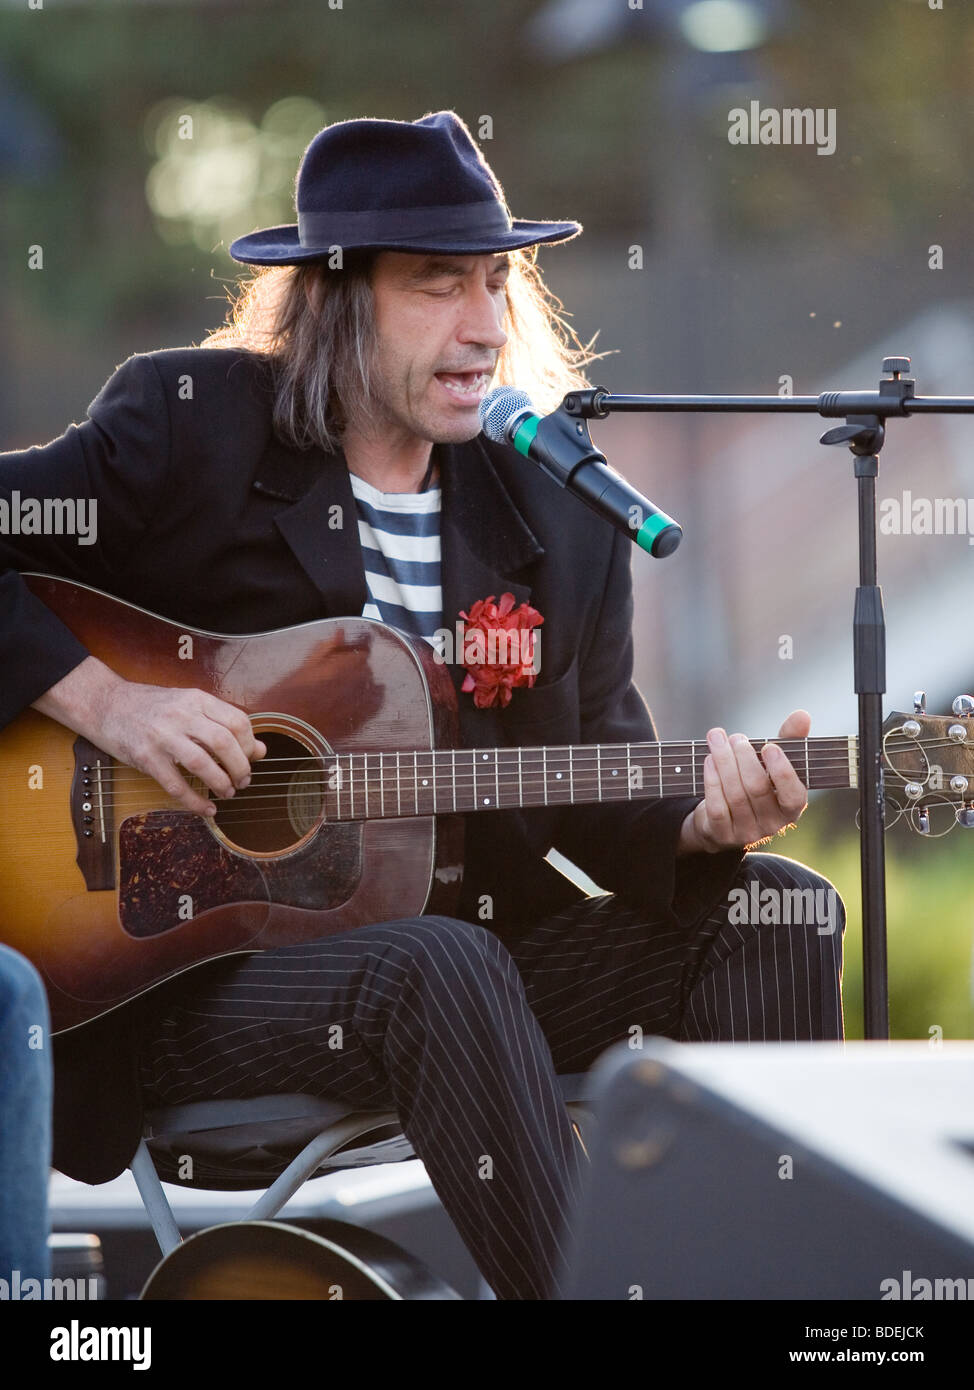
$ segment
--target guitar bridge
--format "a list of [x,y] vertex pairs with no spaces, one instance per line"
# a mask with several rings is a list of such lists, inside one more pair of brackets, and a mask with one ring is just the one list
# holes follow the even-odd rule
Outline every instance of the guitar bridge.
[[78,849],[76,860],[88,891],[112,890],[115,886],[113,842],[114,822],[110,789],[114,766],[113,760],[85,739],[78,737],[73,746],[75,766],[70,795],[71,813]]

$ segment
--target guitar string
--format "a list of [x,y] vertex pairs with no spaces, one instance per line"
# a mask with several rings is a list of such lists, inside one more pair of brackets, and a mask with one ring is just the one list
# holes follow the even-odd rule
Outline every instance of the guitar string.
[[[366,795],[389,798],[421,794],[420,780],[424,775],[436,784],[436,792],[447,792],[452,785],[459,791],[473,792],[479,781],[486,790],[492,781],[507,792],[517,785],[530,791],[556,790],[555,782],[571,786],[575,781],[608,792],[615,784],[610,779],[612,768],[601,762],[574,757],[571,768],[554,766],[550,759],[522,760],[520,765],[480,767],[472,763],[413,769],[411,757],[409,764],[381,769],[348,766],[347,781],[337,788],[333,782],[334,773],[326,769],[323,777],[294,779],[293,774],[285,774],[282,780],[267,780],[281,775],[271,768],[233,797],[214,796],[196,774],[189,774],[189,784],[198,790],[205,788],[210,799],[230,805],[280,799],[282,794]],[[146,786],[158,785],[150,775],[134,771],[121,777],[103,773],[101,788],[93,787],[85,794],[91,802],[100,799],[107,808],[143,800]],[[811,790],[848,788],[849,757],[808,760],[807,773],[803,759],[793,765],[799,776],[807,775]],[[645,766],[635,759],[625,765],[628,776],[634,767],[644,774],[645,783],[637,789],[650,795],[659,775],[657,761],[651,758]],[[679,777],[687,784],[668,794],[686,794],[702,781],[702,771],[695,779],[692,768],[675,773],[676,764],[663,770],[663,781]],[[926,779],[930,766],[904,769],[887,765],[886,772],[905,781]],[[824,777],[840,779],[821,786],[813,785]],[[612,799],[628,799],[628,793]]]
[[[377,753],[342,753],[334,755],[340,775],[347,766],[349,780],[355,787],[391,788],[405,777],[407,784],[425,773],[441,783],[457,780],[494,777],[551,780],[550,773],[567,771],[580,777],[605,776],[613,771],[611,755],[573,752],[570,769],[556,766],[559,749],[546,750],[540,758],[533,749],[514,766],[514,758],[491,760],[489,768],[478,769],[473,756],[486,750],[457,749],[460,759],[442,757],[450,750],[438,749],[439,766],[413,767],[413,753],[398,755],[406,760],[383,768],[358,766],[349,760],[359,757],[376,759]],[[322,778],[301,777],[298,770],[283,771],[275,767],[252,769],[250,786],[243,790],[250,800],[276,790],[310,790],[319,785],[333,791],[345,790],[333,786],[335,763],[322,768]],[[149,774],[130,768],[105,768],[91,780],[102,784],[103,795],[118,797],[136,784],[155,781]],[[639,767],[652,781],[657,775],[662,761],[664,776],[683,776],[682,764],[690,761],[683,755],[669,754],[664,761],[650,752],[620,760],[626,768]],[[836,754],[820,753],[807,757],[808,774],[844,773],[849,764],[848,748]],[[929,767],[900,769],[892,765],[887,769],[907,780],[927,773]],[[798,773],[805,771],[805,759],[800,756],[792,763]],[[923,746],[926,750],[956,744],[931,741]],[[416,758],[431,759],[433,750],[417,751]],[[310,758],[308,762],[322,767],[321,760]],[[204,786],[197,774],[189,774]],[[896,757],[899,749],[885,755]],[[494,750],[510,754],[512,749]],[[89,795],[98,796],[96,786]],[[694,769],[690,767],[687,774],[692,777]],[[383,757],[397,756],[383,753]]]
[[[629,764],[645,760],[656,768],[661,761],[668,772],[686,762],[693,763],[707,745],[703,743],[695,749],[688,743],[641,743],[632,744],[576,745],[547,745],[542,747],[446,748],[407,750],[341,750],[323,755],[309,755],[298,758],[270,758],[270,767],[262,766],[263,759],[252,765],[250,779],[281,776],[281,765],[290,763],[322,767],[331,776],[328,763],[356,758],[397,758],[401,761],[435,757],[444,766],[431,770],[451,775],[454,755],[467,759],[483,754],[498,755],[500,771],[508,771],[503,765],[505,754],[511,761],[520,750],[522,768],[527,758],[544,763],[547,759],[571,757],[573,766],[600,761],[611,770],[612,750],[617,750],[621,762]],[[841,736],[822,737],[807,753],[808,766],[820,770],[848,765],[849,740]],[[130,780],[138,781],[150,776],[137,769],[113,764],[102,769],[100,776],[117,784]],[[901,749],[887,750],[887,757],[901,755],[916,748],[933,749],[963,746],[950,739],[912,740]],[[805,760],[804,741],[778,740],[777,744],[800,769]],[[382,779],[396,775],[393,767],[362,769],[380,785]],[[294,767],[290,775],[300,772],[300,767]],[[788,748],[790,743],[798,743],[798,747]],[[628,759],[621,755],[628,748]],[[305,779],[300,785],[310,785]]]
[[[389,819],[446,812],[450,810],[511,809],[523,806],[612,803],[659,799],[659,794],[650,787],[631,788],[621,783],[617,795],[612,788],[599,788],[599,795],[589,796],[570,791],[570,782],[562,785],[568,796],[558,796],[558,789],[549,783],[542,799],[525,799],[523,785],[518,785],[517,794],[506,800],[506,793],[515,791],[513,782],[502,785],[499,799],[496,792],[489,805],[478,797],[472,777],[467,785],[458,777],[457,782],[438,789],[422,789],[414,785],[381,788],[381,784],[370,784],[368,791],[380,809],[366,813],[364,804],[356,815],[351,805],[344,814],[329,809],[329,802],[336,799],[322,795],[314,814],[315,821],[326,811],[326,820],[334,823]],[[218,797],[208,798],[218,803],[217,819],[221,826],[244,823],[252,825],[289,821],[293,824],[292,813],[285,808],[277,815],[256,815],[272,808],[253,804],[259,801],[281,802],[281,796],[249,796],[246,801]],[[154,798],[153,806],[146,808],[144,798],[129,799],[107,795],[102,798],[102,808],[109,813],[124,813],[127,804],[134,811],[163,811],[169,809],[190,814],[181,802],[160,790],[160,796]],[[346,787],[341,794],[367,802],[365,785],[359,782],[351,792]],[[451,788],[455,791],[455,807],[435,806],[436,794],[448,799]],[[850,789],[844,781],[822,788],[812,786],[809,790]],[[944,790],[930,788],[924,800]],[[396,809],[384,806],[386,798],[391,803],[395,797]],[[405,810],[400,806],[403,793],[408,801]],[[543,788],[529,789],[537,797]],[[688,785],[686,794],[698,794]],[[422,807],[424,799],[434,804]]]

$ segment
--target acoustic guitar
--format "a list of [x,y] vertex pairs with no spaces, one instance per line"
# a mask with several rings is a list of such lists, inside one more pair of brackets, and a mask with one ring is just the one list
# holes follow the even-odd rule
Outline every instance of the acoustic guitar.
[[[476,811],[701,794],[706,741],[457,748],[456,694],[448,672],[429,644],[369,618],[334,618],[254,635],[224,636],[183,627],[85,585],[29,574],[29,586],[93,654],[129,680],[163,686],[201,688],[245,710],[268,751],[245,790],[219,802],[215,819],[187,812],[146,775],[116,761],[57,722],[27,709],[0,734],[0,938],[29,958],[45,977],[55,1033],[80,1026],[197,964],[226,955],[313,940],[369,923],[454,909],[463,875],[463,815]],[[956,719],[892,713],[884,724],[884,762],[923,828],[927,802],[953,802],[958,819],[972,823],[969,696],[955,701]],[[808,789],[857,787],[858,739],[843,736],[777,740]]]

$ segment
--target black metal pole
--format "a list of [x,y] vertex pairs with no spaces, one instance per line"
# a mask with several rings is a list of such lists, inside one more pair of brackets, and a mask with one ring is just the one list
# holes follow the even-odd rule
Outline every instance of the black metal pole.
[[[882,593],[877,581],[876,528],[876,481],[879,465],[877,453],[855,456],[854,472],[858,486],[859,546],[859,585],[856,592],[854,615],[854,673],[859,712],[859,772],[863,957],[864,1035],[866,1039],[889,1039],[886,922],[884,791],[882,752],[883,697],[886,687],[885,628]],[[877,433],[882,437],[882,428],[876,421]]]

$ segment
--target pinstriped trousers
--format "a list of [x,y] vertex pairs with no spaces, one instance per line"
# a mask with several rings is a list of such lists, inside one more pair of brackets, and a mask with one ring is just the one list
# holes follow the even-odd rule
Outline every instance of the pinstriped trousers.
[[[559,1094],[556,1075],[584,1072],[607,1047],[621,1040],[656,1034],[686,1041],[834,1040],[843,1037],[840,985],[844,909],[825,878],[784,856],[750,853],[744,857],[727,900],[680,931],[609,895],[591,897],[530,927],[508,946],[486,927],[443,916],[424,916],[362,927],[324,940],[228,960],[159,1020],[140,1057],[146,1105],[293,1091],[328,1096],[370,1108],[395,1108],[435,1190],[498,1299],[545,1299],[557,1294],[555,1276],[586,1161]],[[833,916],[763,910],[764,925],[748,906],[793,889],[832,892]]]

